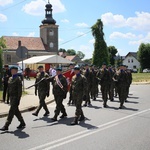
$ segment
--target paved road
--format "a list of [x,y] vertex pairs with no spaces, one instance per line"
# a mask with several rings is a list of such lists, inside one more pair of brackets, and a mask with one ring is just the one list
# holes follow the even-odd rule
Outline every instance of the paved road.
[[[68,115],[68,118],[64,119],[61,119],[57,122],[51,122],[50,118],[53,117],[54,113],[55,103],[48,105],[51,115],[48,117],[43,117],[44,111],[41,111],[38,117],[35,117],[30,114],[33,112],[28,112],[23,114],[27,124],[26,128],[22,130],[16,130],[16,126],[19,124],[15,117],[12,123],[8,132],[0,132],[0,150],[13,150],[11,149],[20,150],[48,150],[52,149],[59,150],[150,150],[150,104],[149,100],[150,94],[150,85],[133,85],[131,86],[129,102],[125,104],[126,108],[121,110],[117,108],[119,105],[117,97],[114,102],[108,102],[109,108],[102,108],[101,94],[96,101],[92,101],[92,106],[83,108],[86,118],[86,120],[78,125],[74,126],[70,126],[70,122],[72,121],[74,114],[75,108],[72,106],[67,106],[66,104],[68,100],[67,99],[63,102],[65,103]],[[0,118],[0,126],[3,125],[6,118]]]

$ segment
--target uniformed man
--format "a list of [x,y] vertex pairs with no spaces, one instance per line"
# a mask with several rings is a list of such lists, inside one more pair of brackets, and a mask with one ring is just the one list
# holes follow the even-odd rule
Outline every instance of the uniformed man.
[[[45,112],[43,116],[48,116],[50,112],[49,111],[45,102],[46,95],[48,97],[49,97],[50,85],[50,83],[45,79],[49,78],[49,76],[44,70],[43,66],[39,66],[38,68],[39,72],[36,77],[36,79],[35,83],[36,85],[35,86],[35,93],[36,97],[38,94],[39,99],[39,105],[34,113],[32,113],[32,115],[37,116],[38,116],[38,114],[42,107],[44,108]],[[36,84],[36,83],[38,83],[39,81],[39,84]],[[41,81],[40,83],[39,80],[40,81]],[[37,92],[38,90],[38,93]]]
[[86,98],[84,106],[91,105],[90,96],[91,88],[92,84],[91,86],[92,78],[92,74],[89,68],[89,65],[87,64],[85,64],[85,70],[83,71],[83,75],[86,77],[87,81],[87,89]]
[[102,67],[98,73],[98,75],[97,73],[99,80],[100,78],[101,89],[103,102],[103,106],[106,107],[107,107],[108,94],[107,96],[109,88],[110,76],[108,71],[106,67],[106,63],[104,62],[102,65]]
[[20,112],[18,106],[19,108],[20,101],[22,94],[22,82],[20,78],[17,73],[18,72],[18,68],[14,66],[12,67],[11,68],[11,72],[12,76],[10,77],[8,81],[8,85],[10,100],[10,107],[7,119],[5,124],[0,130],[4,131],[7,130],[8,130],[8,128],[11,123],[14,116],[15,115],[20,122],[20,124],[17,128],[19,129],[25,127],[26,125],[22,116]]
[[62,69],[63,68],[60,67],[56,68],[56,75],[52,82],[53,86],[53,90],[54,98],[56,103],[56,107],[54,117],[50,120],[55,121],[57,121],[57,118],[61,111],[62,115],[61,114],[60,118],[63,118],[67,116],[67,114],[65,108],[63,104],[63,99],[67,98],[66,97],[66,96],[68,89],[67,90],[68,86],[67,81],[64,75],[62,75]]
[[127,74],[124,69],[124,65],[122,63],[120,66],[120,69],[117,71],[115,77],[116,75],[117,86],[119,98],[120,103],[120,107],[118,108],[122,109],[123,107],[123,105],[126,99],[126,94],[127,92],[126,91],[128,82],[127,84]]
[[77,64],[74,68],[75,75],[73,76],[71,85],[72,91],[72,96],[75,103],[76,110],[75,113],[75,117],[73,121],[72,123],[71,121],[71,125],[75,125],[78,124],[78,121],[83,121],[85,119],[82,109],[82,101],[86,99],[87,87],[87,80],[80,72],[80,68]]
[[3,100],[4,104],[7,96],[7,104],[9,104],[9,98],[8,85],[8,80],[10,76],[11,78],[11,73],[8,65],[6,63],[4,66],[4,71],[2,80],[3,84]]

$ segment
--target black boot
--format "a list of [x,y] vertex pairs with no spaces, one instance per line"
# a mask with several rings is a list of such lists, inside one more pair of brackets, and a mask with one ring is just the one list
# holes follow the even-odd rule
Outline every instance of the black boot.
[[57,117],[56,113],[52,119],[50,119],[54,122],[57,121]]
[[64,113],[59,117],[62,118],[63,118],[67,116],[67,113],[66,112]]
[[21,122],[19,126],[16,127],[19,129],[24,128],[26,125],[24,121],[22,122]]
[[50,111],[46,112],[45,113],[43,116],[47,116],[51,113],[49,112]]
[[81,121],[85,120],[85,116],[82,114],[79,119],[79,121]]
[[32,114],[32,115],[37,116],[39,115],[35,112],[33,113]]
[[7,131],[8,130],[8,126],[2,126],[4,127],[0,128],[1,131]]
[[71,121],[71,125],[77,125],[78,123],[78,117],[75,117],[73,121],[72,123]]

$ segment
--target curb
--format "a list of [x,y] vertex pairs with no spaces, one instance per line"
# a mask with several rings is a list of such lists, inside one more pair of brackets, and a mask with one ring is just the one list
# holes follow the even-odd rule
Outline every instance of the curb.
[[[23,113],[35,110],[38,106],[28,106],[30,107],[23,108],[19,111],[22,113]],[[5,112],[0,114],[0,118],[4,118],[4,117],[8,116],[8,112]],[[47,105],[55,101],[54,100],[54,99],[50,100],[46,102]]]

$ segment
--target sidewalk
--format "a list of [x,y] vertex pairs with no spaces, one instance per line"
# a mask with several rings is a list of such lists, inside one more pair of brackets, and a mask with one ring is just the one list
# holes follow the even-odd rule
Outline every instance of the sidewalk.
[[[20,103],[19,108],[22,113],[25,112],[30,111],[36,109],[37,105],[38,107],[39,101],[38,96],[35,96],[34,93],[34,87],[33,87],[29,89],[25,89],[25,90],[28,94],[22,96]],[[8,110],[9,112],[10,105],[7,104],[2,102],[1,100],[0,102],[0,118],[4,117],[8,115]],[[54,100],[53,93],[52,95],[52,91],[51,89],[50,91],[50,95],[47,99],[46,97],[46,104],[52,103]],[[32,84],[33,83],[29,84],[32,85]],[[27,87],[27,85],[24,86]],[[50,88],[52,89],[52,87]]]

